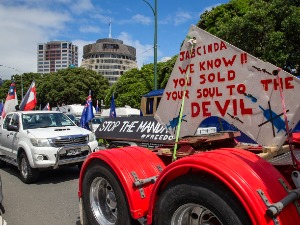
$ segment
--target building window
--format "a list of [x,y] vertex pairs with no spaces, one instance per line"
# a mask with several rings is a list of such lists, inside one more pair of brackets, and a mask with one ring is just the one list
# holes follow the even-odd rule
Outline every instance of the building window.
[[43,45],[39,45],[39,50],[43,50]]
[[103,47],[104,51],[106,49],[119,49],[119,45],[117,44],[109,44],[105,43],[104,45],[103,43]]

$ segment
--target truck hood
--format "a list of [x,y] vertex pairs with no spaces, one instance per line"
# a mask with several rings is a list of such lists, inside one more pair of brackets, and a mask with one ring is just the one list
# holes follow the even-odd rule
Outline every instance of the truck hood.
[[52,138],[60,136],[81,135],[79,134],[86,135],[87,135],[91,133],[91,131],[85,129],[80,127],[74,126],[67,126],[65,127],[50,127],[46,128],[28,129],[27,132],[28,132],[32,135],[37,138]]

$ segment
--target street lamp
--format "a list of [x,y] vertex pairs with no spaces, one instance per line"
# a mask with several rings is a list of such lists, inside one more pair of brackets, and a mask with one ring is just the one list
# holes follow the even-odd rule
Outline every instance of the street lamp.
[[154,10],[153,8],[149,2],[145,0],[142,0],[149,5],[154,15],[155,22],[154,25],[154,90],[157,90],[157,0],[155,0],[154,6]]
[[23,87],[22,74],[18,69],[11,67],[3,65],[0,65],[0,66],[15,70],[16,71],[20,74],[21,80],[21,94],[23,100]]

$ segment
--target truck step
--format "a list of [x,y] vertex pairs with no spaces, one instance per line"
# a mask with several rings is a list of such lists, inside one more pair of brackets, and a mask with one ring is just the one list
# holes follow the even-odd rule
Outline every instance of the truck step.
[[4,161],[15,166],[18,166],[16,159],[11,158],[7,156],[0,155],[0,160]]

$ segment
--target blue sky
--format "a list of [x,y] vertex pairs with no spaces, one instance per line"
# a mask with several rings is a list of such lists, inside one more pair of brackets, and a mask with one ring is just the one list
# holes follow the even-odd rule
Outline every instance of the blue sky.
[[[9,79],[12,74],[37,71],[37,58],[36,54],[37,44],[57,40],[70,41],[79,47],[79,60],[81,63],[83,46],[91,43],[95,43],[98,39],[109,37],[109,22],[111,19],[111,32],[112,38],[120,39],[126,44],[135,47],[137,51],[137,61],[140,68],[144,64],[153,63],[154,21],[154,16],[150,6],[142,0],[130,0],[126,1],[122,0],[0,0],[0,66],[0,77],[3,79]],[[181,42],[185,37],[190,25],[198,22],[200,14],[218,5],[229,2],[229,0],[157,0],[158,36],[158,61],[160,61],[178,54]],[[154,8],[154,0],[148,0],[149,4]]]

